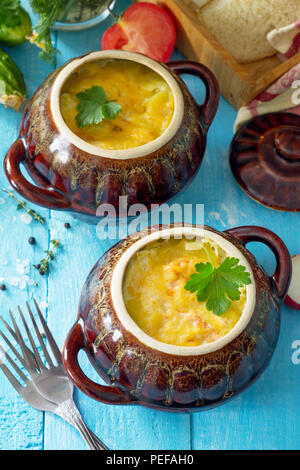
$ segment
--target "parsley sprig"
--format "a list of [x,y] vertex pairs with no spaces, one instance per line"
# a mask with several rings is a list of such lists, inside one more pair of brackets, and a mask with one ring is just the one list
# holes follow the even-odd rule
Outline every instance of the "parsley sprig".
[[79,102],[76,108],[78,112],[76,119],[77,126],[80,128],[90,125],[100,123],[104,119],[112,120],[120,113],[121,107],[116,101],[109,101],[104,89],[100,86],[93,86],[90,88],[77,94],[76,97],[78,98]]
[[220,316],[226,312],[231,305],[231,301],[240,300],[240,288],[251,283],[250,274],[247,272],[245,267],[239,264],[239,259],[232,257],[227,257],[218,268],[216,267],[213,258],[204,245],[203,248],[206,252],[210,261],[206,263],[200,263],[195,265],[196,274],[194,272],[184,286],[186,290],[195,293],[199,302],[206,302],[206,306],[209,311],[213,311],[216,315]]

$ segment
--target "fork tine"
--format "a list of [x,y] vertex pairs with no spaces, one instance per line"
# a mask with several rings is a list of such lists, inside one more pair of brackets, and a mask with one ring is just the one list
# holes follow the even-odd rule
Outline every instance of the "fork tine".
[[[48,352],[44,342],[37,325],[29,305],[28,302],[26,302],[27,308],[33,325],[40,344],[44,353],[46,360],[51,367],[54,366],[53,362]],[[24,321],[23,315],[22,314],[23,323]]]
[[[35,369],[39,370],[38,364],[32,351],[28,348],[27,350],[28,354],[28,357],[30,357],[32,367],[37,368]],[[5,320],[1,315],[0,318],[10,333],[17,342],[17,336],[15,332]],[[5,339],[8,345],[9,345],[24,367],[26,368],[26,367],[25,363],[21,357],[6,337],[3,339]],[[4,336],[3,332],[2,335],[1,333],[1,329],[0,332],[3,338]]]
[[[45,369],[45,367],[42,361],[42,359],[39,353],[30,331],[27,323],[25,319],[21,309],[19,305],[18,308],[18,310],[22,320],[24,326],[31,345],[33,349],[35,357],[36,358],[40,369]],[[27,362],[29,360],[28,356],[28,352],[26,355]]]
[[9,340],[5,334],[0,330],[0,334],[1,336],[10,348],[21,363],[25,368],[26,366],[26,365],[23,358],[22,357],[13,345]]
[[14,376],[11,372],[5,365],[4,363],[0,361],[0,367],[3,372],[6,376],[8,380],[9,380],[11,384],[19,394],[21,394],[22,386]]
[[5,320],[1,315],[0,317],[1,321],[2,321],[10,333],[14,338],[16,341],[17,339],[17,337],[15,332]]
[[62,364],[62,356],[61,352],[56,343],[49,329],[45,320],[37,303],[35,299],[33,299],[37,311],[41,322],[43,326],[45,333],[50,345],[55,358],[58,364]]
[[[21,348],[22,352],[26,365],[26,367],[29,373],[35,372],[34,371],[34,370],[31,366],[30,359],[28,359],[28,354],[26,350],[26,346],[23,338],[17,325],[14,317],[11,311],[9,311],[13,324],[17,337],[18,342]],[[34,341],[32,345],[33,347],[36,359],[39,365],[40,370],[41,369],[45,369],[45,367],[42,362],[40,356],[34,343]]]
[[27,382],[27,378],[20,368],[19,368],[15,362],[4,348],[0,345],[0,350],[4,355],[5,357],[12,366],[17,373],[24,382]]

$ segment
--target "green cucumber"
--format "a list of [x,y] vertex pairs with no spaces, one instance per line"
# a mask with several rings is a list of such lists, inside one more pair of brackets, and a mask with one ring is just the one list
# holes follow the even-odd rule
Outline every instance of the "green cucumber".
[[6,107],[11,107],[16,110],[19,111],[26,99],[26,88],[23,75],[22,73],[14,62],[9,56],[9,55],[0,48],[0,102]]
[[17,25],[9,27],[4,24],[0,24],[0,42],[6,45],[12,46],[20,44],[25,42],[27,37],[31,35],[32,27],[30,16],[24,8],[20,7],[18,13],[19,19]]

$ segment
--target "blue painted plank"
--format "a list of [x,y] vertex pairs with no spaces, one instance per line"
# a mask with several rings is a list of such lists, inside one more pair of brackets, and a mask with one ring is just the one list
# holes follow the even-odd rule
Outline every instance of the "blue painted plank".
[[[9,321],[8,308],[15,312],[18,304],[25,307],[25,302],[35,296],[39,303],[45,300],[47,296],[47,278],[42,278],[32,264],[37,264],[43,256],[43,250],[47,250],[49,242],[48,219],[49,211],[28,205],[29,208],[35,209],[46,219],[46,223],[42,225],[32,219],[30,224],[25,212],[16,210],[16,203],[7,194],[0,192],[0,212],[1,216],[0,229],[0,277],[7,287],[6,291],[0,293],[0,311],[5,319]],[[43,449],[44,417],[42,413],[33,409],[22,400],[0,371],[0,449]],[[50,72],[52,67],[47,64],[41,64],[36,47],[27,43],[19,46],[3,48],[13,58],[23,72],[29,97]],[[11,109],[5,109],[1,104],[0,113],[0,152],[2,161],[9,147],[17,137],[21,118],[21,114]],[[5,177],[2,163],[0,169],[0,188],[11,189]],[[33,246],[28,244],[29,236],[35,236],[37,243]],[[23,2],[26,7],[28,2]]]

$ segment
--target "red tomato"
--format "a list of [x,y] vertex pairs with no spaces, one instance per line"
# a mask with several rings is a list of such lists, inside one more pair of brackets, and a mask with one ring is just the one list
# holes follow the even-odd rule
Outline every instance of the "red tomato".
[[169,15],[160,7],[154,4],[145,2],[141,2],[130,6],[124,13],[120,21],[109,28],[104,34],[102,38],[102,50],[119,49],[141,53],[161,62],[167,62],[169,59],[175,46],[176,35],[175,26]]

